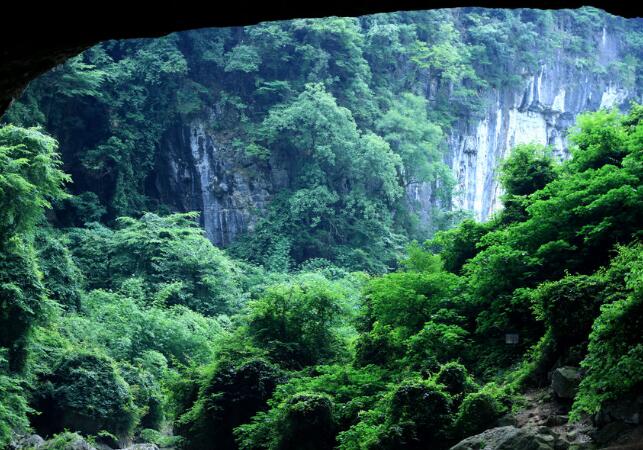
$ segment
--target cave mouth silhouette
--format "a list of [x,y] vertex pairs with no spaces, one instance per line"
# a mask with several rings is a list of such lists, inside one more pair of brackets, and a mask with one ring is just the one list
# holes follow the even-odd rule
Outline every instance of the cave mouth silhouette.
[[547,1],[525,0],[351,0],[340,2],[304,2],[284,0],[251,4],[247,2],[231,2],[225,5],[214,4],[209,7],[191,0],[183,1],[179,8],[158,9],[157,4],[137,4],[115,0],[106,7],[99,4],[91,4],[92,10],[80,8],[74,3],[51,2],[47,5],[35,5],[25,2],[3,6],[4,25],[0,29],[0,118],[14,99],[18,98],[31,80],[101,41],[116,39],[157,37],[178,31],[200,28],[250,25],[265,21],[332,16],[352,16],[408,10],[419,10],[464,7],[560,9],[590,6],[602,9],[612,14],[629,18],[640,16],[642,8],[620,2],[597,0],[551,0]]

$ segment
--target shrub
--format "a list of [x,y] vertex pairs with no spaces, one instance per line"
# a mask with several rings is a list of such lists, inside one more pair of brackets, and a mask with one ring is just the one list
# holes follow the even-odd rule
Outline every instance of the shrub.
[[484,389],[467,395],[462,402],[457,414],[454,426],[456,434],[462,438],[479,433],[494,426],[499,418],[507,412],[509,408],[502,402],[506,400],[499,390],[491,388]]
[[286,404],[278,423],[279,437],[279,442],[276,448],[280,450],[329,450],[334,447],[336,424],[333,415],[333,403],[330,397],[322,394],[310,393],[299,393],[289,399]]
[[393,392],[390,401],[384,431],[380,437],[381,448],[388,449],[425,449],[433,446],[439,448],[447,442],[449,429],[452,423],[450,399],[448,395],[437,386],[428,382],[418,381],[412,381],[404,383]]
[[579,391],[573,405],[572,418],[579,418],[583,412],[592,414],[598,412],[606,401],[639,395],[643,389],[643,336],[641,332],[643,328],[643,258],[642,245],[621,249],[621,257],[629,257],[631,261],[631,272],[626,278],[630,293],[626,298],[602,306],[600,315],[593,325],[589,340],[588,353],[581,365],[587,372],[579,387]]
[[452,396],[456,405],[459,405],[463,397],[477,388],[477,386],[469,374],[465,366],[457,362],[452,361],[442,366],[437,374],[435,379],[437,383],[443,386],[445,391]]
[[276,367],[261,359],[255,358],[241,362],[228,360],[220,361],[211,368],[208,376],[201,381],[196,401],[188,411],[179,417],[175,425],[176,432],[184,438],[183,447],[194,450],[210,449],[215,441],[218,449],[237,449],[233,434],[234,428],[249,421],[257,412],[267,409],[267,402],[281,378],[281,372]]
[[35,394],[34,409],[42,413],[33,417],[32,424],[41,433],[50,434],[68,429],[88,434],[96,434],[103,429],[117,436],[128,436],[135,426],[137,419],[129,386],[119,374],[111,358],[92,353],[67,354],[51,374],[44,375],[39,381]]
[[14,377],[6,376],[4,368],[6,361],[0,353],[0,448],[5,448],[9,443],[15,432],[23,432],[27,430],[29,426],[27,414],[32,412],[28,406],[25,393],[22,385],[22,381]]

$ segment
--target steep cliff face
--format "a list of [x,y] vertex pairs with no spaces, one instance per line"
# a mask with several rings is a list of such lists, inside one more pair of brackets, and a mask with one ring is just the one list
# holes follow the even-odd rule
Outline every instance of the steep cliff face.
[[218,119],[215,113],[211,113],[208,117],[196,119],[186,124],[179,124],[166,134],[160,154],[162,158],[159,165],[162,169],[157,179],[157,187],[161,201],[183,211],[201,211],[201,222],[209,239],[218,246],[228,246],[238,234],[250,230],[267,206],[270,198],[270,192],[279,182],[271,178],[271,171],[264,167],[257,167],[232,148],[231,144],[222,139],[209,129],[207,125]]
[[[593,73],[581,70],[564,61],[564,56],[561,52],[541,64],[539,71],[534,74],[523,74],[521,86],[489,90],[485,95],[487,107],[482,117],[459,119],[448,136],[448,161],[457,180],[457,186],[453,202],[454,207],[472,211],[476,219],[485,220],[501,207],[500,197],[501,193],[496,177],[496,168],[501,160],[507,156],[511,148],[519,144],[534,143],[551,146],[556,156],[562,159],[568,157],[567,131],[574,123],[577,115],[583,112],[623,105],[638,94],[610,81],[609,73]],[[619,48],[617,40],[604,27],[598,48],[600,62],[605,68],[619,57]]]
[[[639,97],[639,93],[611,80],[609,65],[621,57],[618,37],[605,28],[597,38],[601,70],[592,70],[576,67],[562,50],[541,63],[537,71],[530,73],[518,67],[514,70],[520,81],[511,86],[487,89],[482,95],[485,107],[481,114],[458,118],[446,135],[447,154],[446,159],[456,179],[456,186],[450,206],[440,204],[431,185],[413,184],[407,190],[407,195],[424,224],[430,224],[436,207],[470,210],[477,220],[486,220],[501,207],[501,191],[496,178],[496,167],[517,144],[534,143],[552,146],[558,159],[569,157],[567,135],[578,114],[587,111],[626,105],[630,99]],[[289,161],[268,161],[260,165],[245,156],[242,151],[234,150],[231,139],[214,132],[209,125],[220,119],[211,107],[208,113],[172,128],[163,141],[162,162],[157,182],[160,200],[181,210],[200,210],[202,223],[211,241],[220,246],[227,246],[241,233],[250,230],[268,206],[272,196],[289,184],[283,175]],[[426,84],[431,85],[435,80],[428,79]]]

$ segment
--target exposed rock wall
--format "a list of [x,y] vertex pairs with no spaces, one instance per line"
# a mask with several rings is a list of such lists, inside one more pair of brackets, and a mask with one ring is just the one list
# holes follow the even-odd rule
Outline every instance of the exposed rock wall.
[[[472,211],[476,219],[485,220],[501,207],[500,197],[501,193],[496,177],[496,169],[500,161],[507,156],[511,148],[519,144],[534,143],[551,146],[559,159],[568,157],[567,131],[574,123],[577,115],[583,112],[623,105],[637,94],[611,82],[609,73],[596,73],[580,70],[564,60],[563,52],[553,56],[551,60],[542,63],[538,72],[530,75],[523,73],[520,86],[489,90],[485,95],[486,109],[481,117],[463,118],[456,123],[448,137],[448,162],[457,180],[457,190],[453,203],[454,207]],[[618,42],[604,29],[599,41],[600,61],[607,71],[607,66],[618,57]]]
[[[519,84],[498,89],[492,88],[483,93],[486,107],[477,117],[460,117],[447,135],[447,161],[457,181],[456,190],[451,207],[472,211],[476,219],[485,220],[501,207],[501,190],[496,179],[496,167],[515,145],[532,142],[553,147],[556,156],[562,159],[568,157],[566,133],[578,114],[600,108],[625,105],[630,98],[638,98],[638,94],[612,82],[607,66],[619,58],[619,40],[604,29],[602,35],[597,37],[599,59],[605,70],[598,72],[579,69],[566,59],[562,50],[543,63],[535,74],[516,68],[521,77]],[[226,246],[239,234],[253,227],[257,219],[265,210],[272,194],[288,185],[283,175],[287,161],[270,161],[261,166],[251,162],[209,128],[218,120],[215,111],[206,116],[174,127],[163,142],[161,169],[156,181],[161,201],[183,211],[197,210],[202,212],[201,221],[210,240],[217,245]],[[435,197],[435,190],[428,185],[411,185],[406,195],[416,206],[422,222],[430,223],[434,207],[443,207]]]
[[195,120],[186,124],[178,124],[164,139],[163,159],[160,163],[161,172],[157,179],[157,187],[162,202],[173,205],[179,210],[188,211],[192,210],[201,211],[201,222],[209,239],[218,246],[227,246],[242,232],[251,229],[267,206],[273,186],[271,171],[251,164],[228,143],[218,138],[216,133],[210,130],[208,126],[218,119],[215,113],[211,113],[209,117]]

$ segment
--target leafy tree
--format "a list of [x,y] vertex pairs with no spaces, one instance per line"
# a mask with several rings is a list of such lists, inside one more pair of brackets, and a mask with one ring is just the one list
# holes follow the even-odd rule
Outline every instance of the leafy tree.
[[17,234],[30,231],[42,215],[44,209],[50,207],[52,200],[65,197],[62,185],[71,179],[60,170],[61,161],[56,153],[57,145],[56,141],[35,128],[26,129],[8,125],[0,128],[0,212],[0,242],[4,245]]
[[448,395],[430,383],[412,380],[402,384],[392,392],[388,406],[384,431],[380,436],[377,448],[390,449],[398,448],[403,449],[419,449],[431,445],[439,448],[445,446],[448,430],[452,422],[450,401]]
[[337,328],[341,320],[342,309],[346,307],[346,292],[336,283],[330,282],[318,275],[307,275],[287,284],[282,284],[269,287],[261,298],[249,304],[248,333],[259,346],[267,349],[272,358],[287,367],[298,368],[328,360],[338,354],[339,337]]
[[427,116],[427,102],[425,98],[409,93],[405,93],[394,103],[393,107],[384,114],[378,122],[378,129],[382,134],[383,138],[390,144],[392,150],[401,157],[405,171],[404,178],[404,185],[408,186],[415,183],[426,182],[432,183],[439,182],[448,184],[450,180],[450,171],[443,161],[442,138],[442,131],[439,126],[432,124]]
[[36,241],[36,245],[38,249],[38,258],[39,266],[43,276],[43,283],[49,298],[66,308],[79,310],[81,306],[81,291],[83,283],[83,278],[80,270],[74,262],[68,249],[62,241],[49,230],[42,230],[37,234]]
[[402,328],[407,336],[419,332],[425,324],[440,307],[450,301],[455,293],[457,277],[451,274],[440,272],[430,273],[432,272],[420,273],[407,272],[405,273],[392,273],[372,280],[366,290],[369,311],[373,319],[384,325],[389,325]]
[[302,449],[321,450],[334,448],[335,425],[333,414],[333,402],[329,397],[318,394],[308,394],[302,393],[291,396],[287,403],[281,419],[278,423],[279,440],[276,449]]
[[91,287],[117,288],[132,277],[141,277],[144,282],[145,295],[148,301],[155,299],[168,305],[181,304],[208,315],[226,313],[244,300],[238,284],[237,268],[233,262],[205,238],[203,231],[195,221],[196,215],[190,213],[169,215],[164,217],[149,213],[138,219],[124,217],[119,219],[120,229],[114,231],[97,225],[80,230],[75,230],[71,232],[72,252],[82,266],[89,269],[86,274]]
[[501,218],[503,223],[525,220],[526,216],[525,206],[529,204],[527,196],[543,188],[556,178],[556,168],[551,153],[547,148],[533,144],[527,144],[514,147],[509,156],[499,165],[499,181],[505,192],[502,197],[504,207]]
[[320,84],[307,84],[304,91],[294,100],[273,108],[261,125],[262,146],[269,149],[274,159],[287,162],[287,191],[273,200],[273,209],[268,217],[262,221],[246,242],[238,245],[236,253],[253,261],[267,264],[273,254],[284,246],[289,256],[297,263],[313,258],[325,258],[349,267],[381,272],[385,261],[392,259],[392,253],[396,251],[389,208],[403,193],[396,176],[401,160],[381,138],[371,133],[360,133],[350,111],[338,105],[336,99]]
[[379,395],[387,388],[383,379],[384,371],[372,367],[355,369],[347,365],[328,365],[317,367],[300,376],[290,377],[289,382],[279,385],[269,402],[270,410],[258,413],[249,423],[240,426],[234,431],[241,449],[262,448],[282,448],[292,445],[315,445],[315,439],[322,438],[321,446],[332,446],[336,434],[357,423],[360,413],[374,406],[379,399]]
[[465,437],[478,434],[487,429],[495,426],[500,418],[508,412],[507,401],[501,390],[492,385],[488,385],[477,392],[469,393],[464,399],[458,410],[454,425],[457,434],[461,437]]
[[0,128],[0,211],[0,298],[0,347],[8,349],[8,367],[11,372],[24,369],[26,345],[29,331],[33,323],[41,318],[45,301],[45,291],[31,239],[36,222],[42,218],[44,209],[50,206],[50,201],[66,196],[61,185],[70,179],[60,169],[60,161],[55,153],[56,141],[35,129],[24,129],[10,125]]
[[0,363],[2,366],[2,371],[0,371],[0,445],[5,446],[9,445],[16,432],[24,432],[28,430],[30,426],[27,414],[34,412],[28,405],[27,398],[23,381],[5,374],[6,370],[4,366],[8,363],[4,357],[0,357]]

